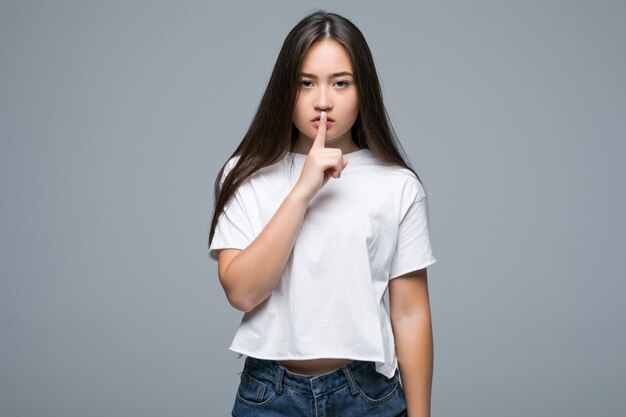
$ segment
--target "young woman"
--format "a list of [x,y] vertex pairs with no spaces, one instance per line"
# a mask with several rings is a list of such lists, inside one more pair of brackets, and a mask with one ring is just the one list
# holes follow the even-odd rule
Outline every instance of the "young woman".
[[[402,158],[386,112],[372,56],[362,33],[348,19],[333,13],[318,11],[303,18],[286,37],[259,108],[243,140],[220,171],[215,186],[215,206],[209,238],[209,255],[218,261],[218,275],[230,305],[245,313],[230,348],[246,357],[232,412],[233,416],[429,416],[433,352],[426,268],[435,262],[429,238],[426,195],[420,179]],[[388,315],[383,297],[388,287],[390,304]]]

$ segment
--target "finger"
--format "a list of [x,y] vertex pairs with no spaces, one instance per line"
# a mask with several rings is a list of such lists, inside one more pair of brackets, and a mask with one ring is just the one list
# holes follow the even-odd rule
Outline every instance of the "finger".
[[343,168],[340,170],[333,170],[332,175],[335,178],[339,178],[341,175],[343,169],[348,165],[349,161],[348,159],[342,158],[341,167]]
[[320,148],[325,148],[326,132],[326,123],[327,119],[326,112],[322,111],[320,117],[317,135],[311,147]]

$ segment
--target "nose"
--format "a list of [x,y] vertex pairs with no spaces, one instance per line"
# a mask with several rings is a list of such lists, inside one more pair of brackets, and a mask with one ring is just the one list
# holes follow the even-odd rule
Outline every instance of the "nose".
[[318,93],[314,103],[314,105],[317,111],[327,111],[332,109],[332,102],[329,96],[329,94],[325,86],[321,86],[318,90]]

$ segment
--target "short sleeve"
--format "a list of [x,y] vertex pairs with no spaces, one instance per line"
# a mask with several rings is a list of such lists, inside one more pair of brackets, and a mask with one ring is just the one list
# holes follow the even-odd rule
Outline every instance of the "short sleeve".
[[[251,225],[244,203],[244,183],[233,195],[230,200],[224,207],[224,211],[219,218],[215,230],[214,235],[208,250],[209,256],[217,261],[221,249],[231,248],[244,250],[255,238]],[[231,160],[224,171],[221,182],[223,182],[228,170],[233,167],[233,161]]]
[[428,226],[427,207],[427,198],[420,187],[419,187],[422,192],[418,193],[408,210],[400,222],[398,234],[397,245],[391,265],[389,279],[392,279],[416,270],[422,269],[436,262],[432,252]]

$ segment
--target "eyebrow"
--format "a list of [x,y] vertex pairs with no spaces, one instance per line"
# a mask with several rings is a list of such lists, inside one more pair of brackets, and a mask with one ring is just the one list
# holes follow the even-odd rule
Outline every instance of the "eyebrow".
[[[341,71],[343,72],[339,72],[331,74],[330,78],[340,77],[345,75],[349,76],[353,76],[350,72],[346,71]],[[300,72],[299,75],[301,77],[306,77],[315,79],[319,79],[316,75],[309,73]]]

